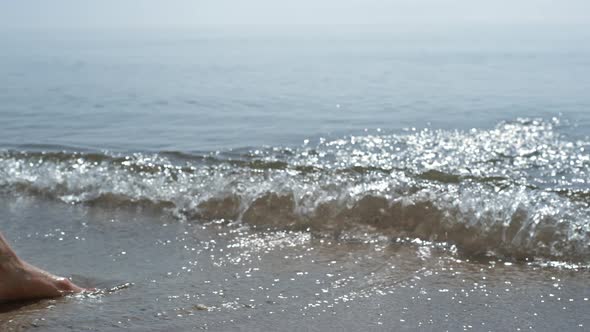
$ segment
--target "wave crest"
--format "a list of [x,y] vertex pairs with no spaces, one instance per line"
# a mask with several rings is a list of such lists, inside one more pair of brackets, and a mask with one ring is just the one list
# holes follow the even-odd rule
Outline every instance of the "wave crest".
[[297,228],[338,235],[344,231],[378,232],[395,237],[417,237],[425,240],[452,243],[467,255],[498,255],[519,258],[539,257],[581,261],[590,261],[590,198],[587,180],[590,174],[589,142],[571,141],[557,132],[555,123],[538,120],[519,120],[500,124],[491,130],[472,130],[467,132],[426,130],[401,134],[354,136],[331,141],[321,140],[313,146],[307,143],[298,148],[267,147],[255,150],[217,152],[202,154],[174,152],[122,155],[103,153],[5,151],[0,154],[0,188],[7,193],[24,193],[48,197],[68,203],[107,206],[139,205],[170,211],[183,218],[206,220],[220,219],[241,221],[260,227]]

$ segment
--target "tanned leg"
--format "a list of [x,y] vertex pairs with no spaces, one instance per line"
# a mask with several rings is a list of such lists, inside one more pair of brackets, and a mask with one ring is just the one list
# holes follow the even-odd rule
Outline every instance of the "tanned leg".
[[0,232],[0,302],[35,299],[57,297],[69,294],[84,291],[66,278],[58,277],[31,265],[23,261],[19,258],[8,244]]

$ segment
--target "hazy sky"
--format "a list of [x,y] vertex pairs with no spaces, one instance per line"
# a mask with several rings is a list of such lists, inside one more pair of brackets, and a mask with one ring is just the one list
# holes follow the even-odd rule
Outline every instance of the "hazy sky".
[[590,25],[590,0],[165,0],[5,0],[0,0],[0,28],[76,28],[188,26],[200,24],[388,24],[404,26],[439,25],[493,25],[516,24],[555,25]]

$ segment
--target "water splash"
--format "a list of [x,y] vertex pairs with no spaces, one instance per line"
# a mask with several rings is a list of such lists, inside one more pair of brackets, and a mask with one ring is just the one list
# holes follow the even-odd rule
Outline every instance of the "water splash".
[[122,154],[100,153],[7,151],[0,154],[0,188],[6,192],[42,195],[68,203],[108,206],[119,205],[147,205],[169,211],[184,219],[215,220],[219,219],[239,221],[262,227],[293,229],[308,229],[337,236],[348,231],[384,233],[396,238],[417,237],[425,240],[452,243],[462,252],[472,255],[495,255],[523,258],[541,257],[550,259],[588,261],[590,256],[590,187],[588,183],[590,172],[590,142],[570,140],[556,130],[560,120],[519,119],[511,122],[504,122],[489,130],[451,131],[426,129],[395,134],[352,136],[334,140],[321,139],[315,144],[305,143],[298,148],[276,147],[198,154],[175,152]]

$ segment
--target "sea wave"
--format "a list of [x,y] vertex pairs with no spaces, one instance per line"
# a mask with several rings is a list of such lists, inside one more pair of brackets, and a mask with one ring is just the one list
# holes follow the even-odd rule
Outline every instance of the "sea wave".
[[6,150],[0,153],[0,187],[3,192],[44,196],[67,203],[106,206],[144,205],[170,212],[185,220],[233,220],[261,227],[306,229],[336,236],[351,231],[383,233],[394,238],[416,237],[424,240],[452,243],[465,255],[496,255],[519,259],[538,258],[589,262],[590,258],[590,169],[589,142],[570,139],[556,129],[559,120],[520,119],[501,123],[489,130],[454,131],[423,129],[391,134],[353,136],[332,140],[320,139],[314,143],[307,141],[300,147],[266,147],[218,152],[196,153],[170,151],[128,154],[100,152]]

